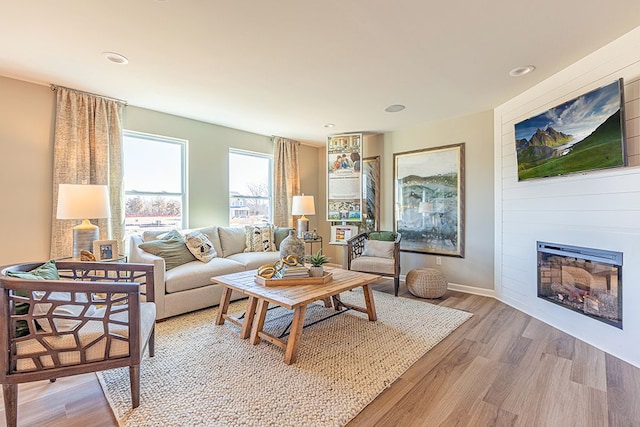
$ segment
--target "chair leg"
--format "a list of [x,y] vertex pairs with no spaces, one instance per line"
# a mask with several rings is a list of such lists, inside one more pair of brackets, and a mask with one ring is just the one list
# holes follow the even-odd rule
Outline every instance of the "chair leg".
[[140,401],[140,365],[134,365],[129,367],[130,375],[130,383],[132,404],[132,408],[138,408]]
[[154,324],[148,343],[148,347],[149,355],[150,357],[154,357],[155,349],[155,326]]
[[16,427],[17,423],[17,396],[18,388],[17,384],[3,384],[3,390],[4,402],[6,418],[6,423],[8,427]]
[[397,298],[398,295],[399,289],[399,284],[400,282],[399,277],[394,277],[394,294]]

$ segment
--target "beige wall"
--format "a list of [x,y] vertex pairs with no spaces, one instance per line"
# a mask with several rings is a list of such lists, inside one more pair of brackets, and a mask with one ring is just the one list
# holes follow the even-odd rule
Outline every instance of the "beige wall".
[[489,295],[493,295],[494,283],[493,260],[494,237],[493,134],[493,111],[488,111],[477,114],[448,120],[409,130],[392,132],[384,135],[384,154],[381,161],[383,189],[382,194],[382,229],[393,230],[394,193],[393,182],[393,154],[403,152],[460,143],[465,143],[465,258],[442,256],[442,266],[435,266],[435,255],[401,252],[401,274],[404,275],[413,268],[422,267],[433,267],[443,271],[452,287]]
[[[55,110],[55,96],[48,87],[0,77],[0,192],[4,206],[0,213],[0,265],[16,262],[45,260],[49,257],[50,239],[50,220],[52,209],[52,181],[53,125]],[[125,129],[179,138],[188,140],[188,227],[228,224],[228,151],[229,147],[270,154],[274,151],[269,137],[214,125],[128,105],[125,115]],[[303,191],[322,200],[324,196],[318,193],[318,148],[303,145],[300,150],[301,186]],[[318,227],[319,219],[325,216],[320,209],[319,214],[310,218],[310,227]],[[317,202],[317,208],[323,205]]]
[[0,195],[2,202],[0,213],[0,264],[28,261],[47,260],[50,250],[50,227],[52,207],[52,169],[54,106],[53,92],[48,87],[0,77]]

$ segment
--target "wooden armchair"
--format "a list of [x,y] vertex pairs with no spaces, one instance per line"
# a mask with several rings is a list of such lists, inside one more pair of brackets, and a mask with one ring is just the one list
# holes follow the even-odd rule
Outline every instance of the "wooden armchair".
[[142,264],[59,261],[55,263],[60,280],[36,280],[27,278],[9,277],[10,273],[29,272],[43,263],[37,263],[6,266],[0,270],[0,356],[0,382],[3,387],[7,426],[15,426],[17,422],[17,385],[21,383],[49,379],[128,366],[130,375],[132,407],[139,407],[140,385],[140,361],[144,350],[148,345],[150,357],[154,355],[155,314],[153,265]]
[[347,268],[351,270],[379,274],[385,276],[394,278],[394,295],[398,296],[400,273],[400,248],[401,234],[394,232],[364,232],[348,240],[347,245]]

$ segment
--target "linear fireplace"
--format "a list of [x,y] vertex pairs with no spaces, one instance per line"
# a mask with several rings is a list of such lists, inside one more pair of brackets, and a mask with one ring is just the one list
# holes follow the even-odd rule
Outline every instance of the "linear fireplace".
[[537,242],[538,278],[538,297],[622,329],[622,253],[604,250],[571,246],[545,242]]

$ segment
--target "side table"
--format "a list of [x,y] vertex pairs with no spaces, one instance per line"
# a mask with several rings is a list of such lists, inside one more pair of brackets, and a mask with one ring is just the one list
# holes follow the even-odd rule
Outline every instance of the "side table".
[[316,251],[312,250],[314,249],[314,244],[318,244],[318,242],[320,246],[320,250],[323,250],[323,241],[322,237],[318,236],[317,238],[313,239],[304,239],[305,246],[306,248],[306,244],[310,244],[310,254],[313,254],[318,251]]
[[[127,255],[121,254],[113,258],[102,260],[98,260],[94,262],[113,262],[126,263],[128,258]],[[86,261],[82,261],[79,257],[64,257],[56,259],[56,261],[60,260],[61,261],[80,261],[84,262]]]

